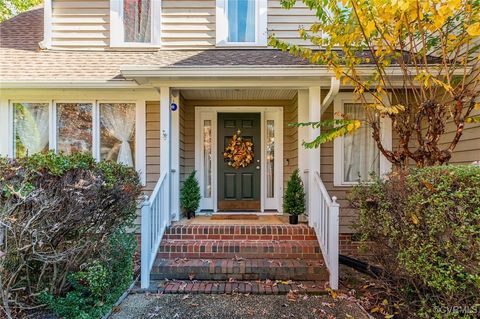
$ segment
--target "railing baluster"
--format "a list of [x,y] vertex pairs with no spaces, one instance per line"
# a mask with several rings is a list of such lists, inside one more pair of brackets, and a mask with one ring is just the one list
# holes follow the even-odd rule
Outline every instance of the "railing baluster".
[[308,185],[316,191],[320,199],[314,203],[313,207],[309,210],[312,215],[311,218],[321,246],[323,255],[330,274],[330,287],[335,290],[338,289],[338,270],[339,248],[339,212],[340,206],[336,201],[336,197],[330,197],[322,181],[318,172],[310,172],[310,174],[314,174],[314,185]]
[[148,288],[150,284],[150,272],[154,262],[163,234],[165,228],[168,224],[168,217],[169,197],[168,189],[165,183],[166,179],[166,173],[164,172],[158,181],[153,192],[148,200],[144,199],[141,208],[141,287],[144,289]]

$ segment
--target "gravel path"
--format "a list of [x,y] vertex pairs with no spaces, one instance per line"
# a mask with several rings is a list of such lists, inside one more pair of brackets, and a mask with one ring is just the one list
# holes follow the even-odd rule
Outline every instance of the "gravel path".
[[194,319],[221,318],[220,319],[254,318],[269,319],[293,318],[297,319],[318,318],[344,318],[367,319],[368,317],[356,303],[348,299],[334,299],[329,296],[300,296],[294,301],[288,300],[287,296],[282,295],[172,295],[132,294],[128,296],[120,306],[115,309],[111,319],[134,319],[141,318],[154,319],[158,318],[181,319],[185,318]]

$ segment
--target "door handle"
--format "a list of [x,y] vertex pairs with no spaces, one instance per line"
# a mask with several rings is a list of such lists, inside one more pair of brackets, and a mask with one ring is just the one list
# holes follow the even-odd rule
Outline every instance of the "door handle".
[[260,170],[260,166],[256,166],[256,169],[259,170]]

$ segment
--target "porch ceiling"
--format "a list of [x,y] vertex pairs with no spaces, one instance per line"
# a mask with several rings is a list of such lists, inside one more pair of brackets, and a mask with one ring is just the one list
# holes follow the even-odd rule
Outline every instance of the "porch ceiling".
[[294,98],[298,90],[290,89],[184,89],[180,91],[184,98],[188,100],[289,100]]

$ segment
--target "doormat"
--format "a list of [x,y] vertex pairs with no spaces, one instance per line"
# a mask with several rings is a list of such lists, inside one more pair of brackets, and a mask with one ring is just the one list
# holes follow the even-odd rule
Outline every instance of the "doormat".
[[260,218],[256,215],[252,214],[224,214],[220,215],[213,215],[211,218],[211,220],[257,220]]

